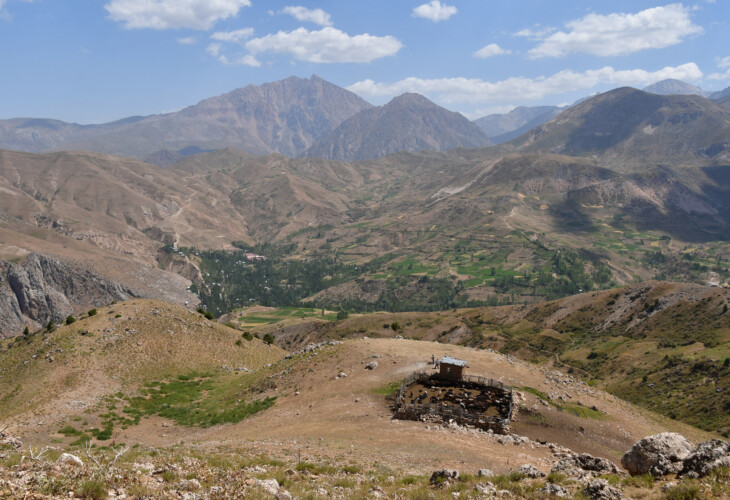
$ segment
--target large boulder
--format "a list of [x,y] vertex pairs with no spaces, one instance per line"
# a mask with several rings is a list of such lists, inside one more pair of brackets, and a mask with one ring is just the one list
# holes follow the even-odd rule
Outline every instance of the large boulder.
[[693,472],[700,476],[704,476],[710,473],[714,469],[718,467],[730,467],[730,442],[725,441],[718,439],[714,439],[709,441],[701,443],[683,462],[682,474],[686,474]]
[[621,459],[621,464],[632,475],[637,475],[649,473],[656,477],[662,475],[679,473],[683,467],[683,462],[692,452],[694,448],[691,442],[679,434],[667,432],[646,437],[635,443],[632,447]]

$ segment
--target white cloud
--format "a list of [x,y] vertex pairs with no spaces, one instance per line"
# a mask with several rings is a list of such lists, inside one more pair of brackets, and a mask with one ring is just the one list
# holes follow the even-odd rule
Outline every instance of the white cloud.
[[487,58],[499,55],[511,54],[512,51],[501,47],[497,44],[492,43],[487,45],[474,53],[474,56],[478,58]]
[[206,51],[209,54],[214,57],[219,57],[221,51],[222,45],[219,43],[212,43],[207,46]]
[[227,32],[216,32],[211,35],[211,39],[226,42],[237,43],[250,38],[254,32],[253,28],[245,28],[241,29]]
[[321,9],[311,9],[301,6],[286,6],[281,12],[285,14],[288,14],[303,22],[311,22],[321,26],[332,26],[332,22],[331,17],[328,13]]
[[407,92],[415,92],[423,94],[442,103],[526,102],[541,99],[547,96],[563,94],[574,91],[591,89],[599,85],[611,84],[617,86],[645,86],[667,78],[672,78],[689,81],[701,78],[703,74],[694,62],[675,67],[668,67],[652,72],[640,69],[628,70],[617,70],[609,66],[580,73],[569,70],[561,71],[553,75],[535,78],[515,77],[495,82],[464,78],[423,79],[412,77],[390,84],[380,83],[367,79],[346,87],[363,97],[374,97],[379,96],[392,97]]
[[[690,9],[678,3],[643,10],[635,14],[617,13],[606,15],[590,14],[581,19],[575,20],[567,23],[568,32],[559,31],[544,37],[539,45],[528,52],[529,56],[533,58],[565,56],[570,53],[584,53],[602,56],[612,56],[629,54],[643,50],[662,48],[680,43],[685,36],[701,33],[703,28],[693,24],[689,14]],[[537,35],[527,30],[517,33],[523,36]]]
[[384,57],[396,54],[404,45],[394,36],[376,36],[365,34],[351,36],[337,29],[330,27],[326,27],[318,31],[311,31],[301,28],[288,32],[283,31],[250,40],[244,45],[252,56],[266,52],[291,55],[295,60],[317,63],[369,62]]
[[708,81],[709,80],[716,80],[723,81],[730,80],[730,70],[729,68],[726,72],[722,73],[713,73],[707,76]]
[[721,68],[730,68],[730,56],[726,56],[728,57],[721,58],[718,62],[718,67]]
[[258,67],[262,65],[253,55],[248,54],[238,58],[235,62],[236,64],[245,65],[253,67]]
[[514,34],[517,36],[525,37],[534,40],[540,40],[557,30],[552,27],[542,27],[536,24],[535,29],[526,28]]
[[222,53],[223,45],[220,43],[215,42],[208,45],[206,49],[206,52],[223,64],[228,65],[245,65],[253,67],[258,67],[262,65],[253,55],[244,55],[232,60]]
[[[5,11],[2,11],[4,5],[9,1],[11,0],[0,0],[0,19],[3,19],[8,21],[12,21],[13,17],[11,14]],[[21,0],[27,3],[31,3],[34,1],[32,0]]]
[[177,39],[177,42],[184,45],[192,45],[197,43],[198,39],[195,37],[183,37]]
[[140,28],[163,29],[187,28],[201,30],[208,30],[219,20],[226,19],[237,15],[240,9],[251,5],[250,0],[112,0],[104,6],[112,20],[123,22],[126,29]]
[[428,19],[434,22],[436,22],[447,20],[458,12],[456,7],[443,4],[438,0],[433,0],[428,3],[423,4],[413,9],[412,16],[422,18]]

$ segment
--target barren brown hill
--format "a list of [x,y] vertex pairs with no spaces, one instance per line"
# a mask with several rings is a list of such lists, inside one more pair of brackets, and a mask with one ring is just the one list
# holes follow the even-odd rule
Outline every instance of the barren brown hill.
[[[184,441],[212,447],[234,447],[246,442],[276,457],[282,448],[304,446],[306,456],[335,457],[355,451],[354,464],[377,461],[395,470],[417,472],[430,468],[457,467],[468,470],[487,467],[501,473],[527,462],[547,471],[557,459],[542,440],[616,461],[637,438],[666,430],[680,431],[692,439],[704,439],[707,434],[638,409],[560,372],[545,369],[493,352],[423,341],[380,339],[348,341],[284,359],[281,349],[240,338],[240,333],[162,303],[134,301],[100,309],[97,315],[48,333],[4,343],[0,368],[5,382],[0,389],[3,400],[2,416],[12,433],[33,444],[47,444],[51,435],[66,445],[89,427],[109,429],[106,435],[96,434],[99,445],[108,439],[146,446],[165,446]],[[512,432],[527,439],[517,441],[457,427],[393,420],[387,397],[404,377],[416,369],[430,371],[431,356],[450,355],[468,360],[468,373],[499,379],[519,390]],[[270,407],[255,412],[244,421],[208,426],[216,414],[225,414],[231,407],[256,400],[269,401]],[[191,401],[181,391],[192,391],[206,383],[207,391]],[[369,371],[364,364],[376,360],[377,366]],[[151,407],[157,401],[169,404]],[[190,407],[188,414],[176,412]]]
[[562,368],[619,396],[651,409],[709,430],[730,433],[727,409],[730,405],[730,396],[724,388],[730,379],[730,312],[730,290],[721,287],[651,281],[622,288],[574,295],[560,300],[529,305],[468,309],[430,313],[379,313],[358,315],[341,322],[328,322],[317,319],[259,326],[256,331],[274,335],[280,345],[290,348],[327,339],[403,336],[407,338],[490,349]]

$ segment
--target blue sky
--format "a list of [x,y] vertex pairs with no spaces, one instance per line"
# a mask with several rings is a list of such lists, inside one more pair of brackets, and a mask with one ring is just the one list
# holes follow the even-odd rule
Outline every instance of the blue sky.
[[700,0],[678,3],[643,0],[590,1],[586,0],[332,0],[315,2],[264,0],[0,0],[0,117],[46,117],[81,123],[99,123],[124,117],[172,111],[249,84],[259,84],[292,76],[308,77],[313,74],[353,91],[374,104],[381,104],[406,91],[419,92],[443,106],[474,118],[520,105],[563,104],[591,94],[626,85],[640,88],[663,78],[678,78],[713,91],[730,86],[730,3],[726,0]]

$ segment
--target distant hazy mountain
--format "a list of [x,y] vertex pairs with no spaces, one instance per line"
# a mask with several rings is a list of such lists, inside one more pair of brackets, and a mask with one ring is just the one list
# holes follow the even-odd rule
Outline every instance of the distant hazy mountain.
[[444,151],[458,147],[473,148],[489,145],[490,141],[485,133],[475,124],[460,114],[446,110],[418,94],[406,93],[394,99],[384,106],[365,110],[345,121],[330,134],[307,150],[303,156],[346,161],[372,159],[403,151]]
[[723,160],[730,151],[730,112],[714,102],[699,96],[676,95],[664,96],[645,92],[631,88],[620,88],[596,96],[566,110],[556,119],[537,127],[515,140],[512,144],[526,151],[541,152],[556,152],[573,155],[603,154],[616,155],[644,162],[658,161],[667,162],[697,158]]
[[175,113],[145,117],[134,117],[107,124],[85,126],[44,119],[17,119],[0,121],[0,148],[37,152],[66,149],[76,149],[143,158],[163,150],[184,155],[180,150],[191,146],[203,151],[233,146],[255,154],[277,152],[292,156],[302,152],[349,117],[372,106],[353,93],[313,76],[309,79],[291,77],[284,80],[258,86],[250,85],[220,96],[208,99]]
[[474,121],[487,135],[492,143],[497,144],[506,142],[517,137],[532,128],[546,122],[553,118],[560,112],[562,108],[554,106],[546,106],[524,107],[520,106],[505,114],[494,114],[485,116]]
[[709,93],[698,87],[676,79],[666,79],[655,83],[643,89],[646,92],[661,95],[697,95],[707,97]]
[[711,93],[708,97],[709,99],[718,101],[726,98],[730,96],[730,87],[728,87],[723,90]]

